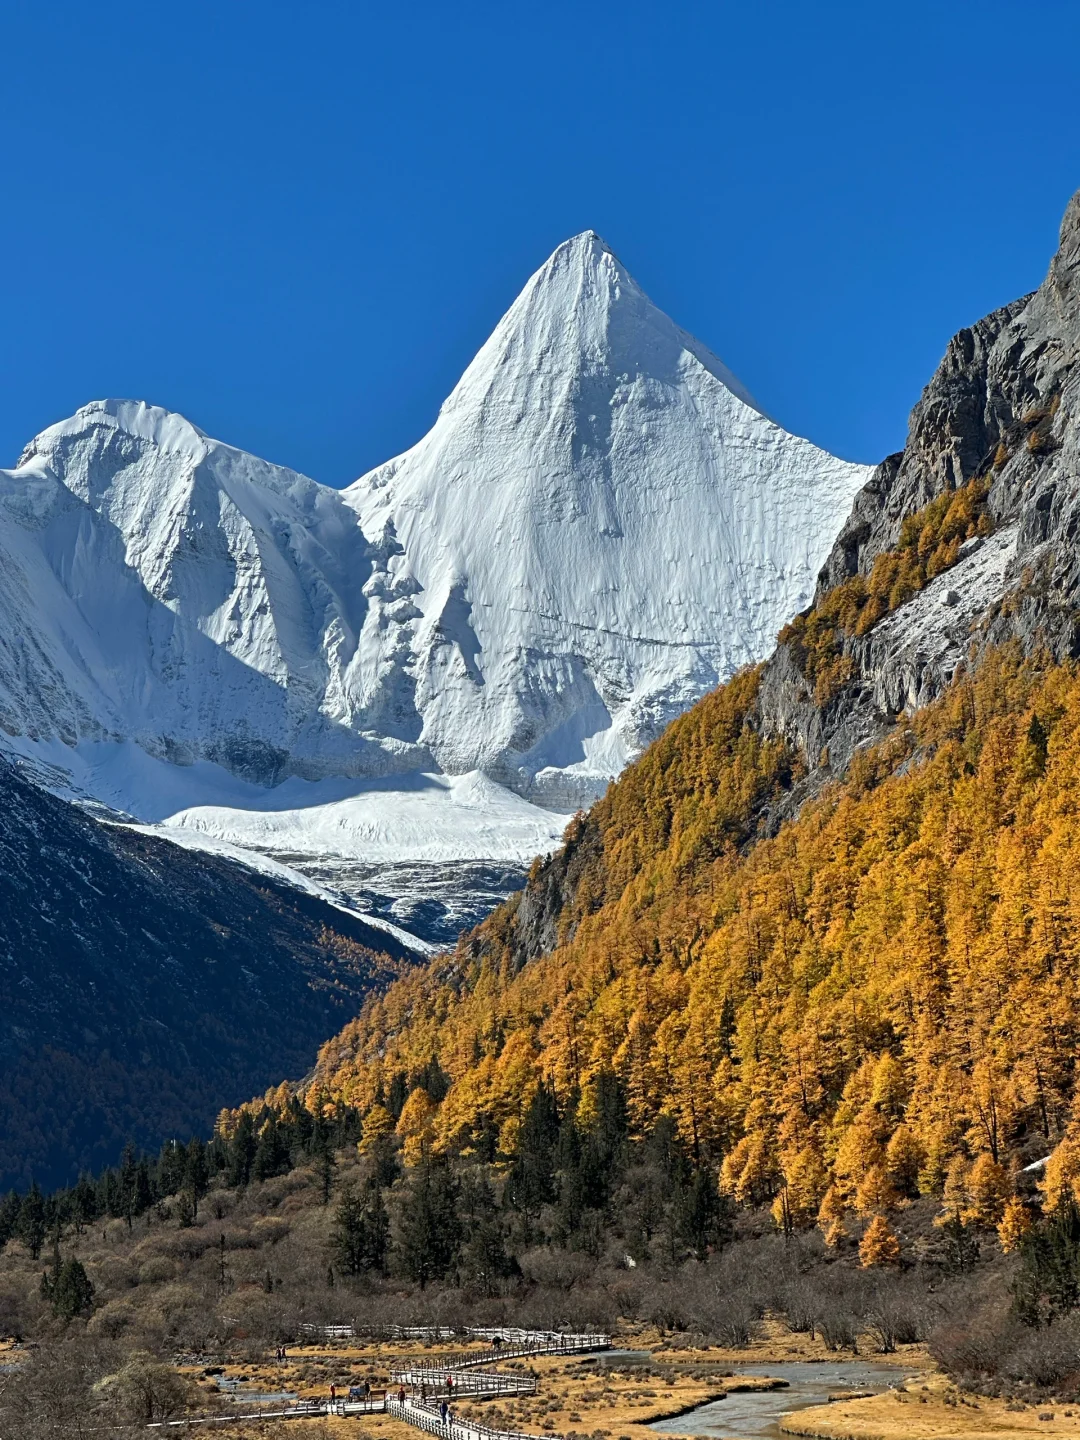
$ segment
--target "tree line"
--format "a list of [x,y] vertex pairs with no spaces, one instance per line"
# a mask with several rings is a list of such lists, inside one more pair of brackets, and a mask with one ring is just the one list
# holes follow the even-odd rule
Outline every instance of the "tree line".
[[362,1132],[361,1116],[353,1107],[329,1101],[317,1116],[293,1097],[282,1108],[265,1106],[243,1111],[229,1135],[217,1129],[210,1140],[166,1141],[156,1155],[141,1154],[128,1143],[118,1164],[81,1175],[75,1184],[46,1193],[35,1183],[24,1193],[12,1190],[0,1202],[0,1251],[12,1237],[21,1241],[36,1261],[49,1239],[72,1229],[77,1236],[93,1224],[108,1219],[125,1220],[130,1228],[138,1218],[167,1201],[175,1201],[181,1226],[195,1222],[200,1204],[215,1182],[237,1188],[287,1172],[299,1164],[314,1164],[328,1200],[338,1150],[357,1141]]
[[[140,1154],[129,1144],[119,1163],[46,1195],[35,1183],[26,1193],[11,1192],[0,1203],[0,1248],[15,1237],[36,1261],[51,1248],[51,1269],[43,1274],[42,1291],[59,1313],[81,1313],[91,1299],[80,1273],[61,1257],[61,1239],[108,1220],[133,1224],[150,1211],[193,1226],[214,1187],[243,1188],[305,1166],[312,1170],[323,1205],[333,1204],[329,1277],[400,1274],[424,1288],[431,1282],[469,1284],[492,1296],[521,1273],[518,1256],[543,1244],[597,1256],[613,1245],[636,1261],[659,1255],[673,1264],[723,1247],[732,1234],[732,1203],[720,1192],[715,1168],[694,1163],[670,1119],[663,1116],[644,1138],[631,1137],[626,1095],[617,1075],[602,1076],[587,1108],[578,1094],[563,1104],[546,1084],[538,1087],[527,1105],[511,1153],[499,1151],[493,1134],[466,1155],[452,1157],[426,1144],[406,1167],[402,1138],[378,1124],[366,1128],[357,1108],[329,1099],[316,1114],[294,1094],[225,1114],[210,1140],[168,1141],[156,1155]],[[429,1066],[394,1079],[383,1096],[389,1116],[404,1114],[412,1096],[438,1093],[446,1078]],[[362,1155],[361,1180],[337,1185],[340,1152],[358,1148]]]
[[[633,1262],[659,1254],[675,1264],[691,1256],[703,1259],[732,1236],[732,1203],[719,1191],[716,1170],[693,1163],[669,1118],[663,1116],[644,1138],[631,1138],[625,1092],[617,1076],[607,1071],[594,1089],[593,1102],[587,1110],[578,1094],[561,1106],[551,1087],[541,1084],[530,1098],[510,1154],[499,1151],[489,1130],[486,1142],[455,1158],[424,1143],[413,1164],[401,1172],[399,1140],[379,1127],[367,1136],[368,1174],[362,1185],[349,1187],[338,1202],[333,1233],[336,1264],[343,1275],[398,1272],[424,1287],[432,1281],[465,1283],[492,1295],[520,1271],[517,1256],[534,1246],[549,1245],[598,1256],[616,1240]],[[431,1070],[389,1086],[385,1104],[404,1114],[410,1098],[431,1082]]]

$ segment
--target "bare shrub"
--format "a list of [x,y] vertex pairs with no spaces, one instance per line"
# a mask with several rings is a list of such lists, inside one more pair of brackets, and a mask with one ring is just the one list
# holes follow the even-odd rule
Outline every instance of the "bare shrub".
[[817,1329],[828,1350],[836,1351],[850,1350],[854,1354],[857,1350],[857,1343],[860,1326],[859,1321],[851,1308],[838,1299],[829,1297],[819,1301],[817,1309]]
[[801,1278],[790,1282],[781,1288],[770,1308],[783,1315],[787,1327],[794,1333],[807,1333],[812,1339],[815,1333],[818,1304],[818,1294],[809,1282]]
[[75,1437],[102,1430],[121,1440],[130,1440],[146,1431],[119,1411],[104,1381],[121,1359],[115,1347],[73,1333],[58,1341],[45,1343],[14,1370],[0,1389],[0,1434],[13,1440],[56,1440],[56,1436]]
[[977,1381],[983,1377],[994,1377],[1007,1371],[1009,1361],[1021,1339],[1022,1328],[1015,1318],[1000,1308],[996,1312],[984,1308],[963,1319],[950,1319],[934,1328],[930,1336],[928,1347],[933,1358],[950,1374],[969,1381]]
[[290,1222],[283,1217],[277,1216],[268,1216],[256,1220],[252,1226],[251,1232],[256,1244],[260,1246],[268,1243],[276,1245],[288,1235],[291,1229]]
[[728,1347],[738,1349],[748,1347],[761,1333],[761,1311],[760,1304],[747,1289],[725,1295],[715,1308],[710,1325],[710,1333]]
[[88,1329],[91,1334],[97,1334],[109,1339],[115,1339],[134,1326],[138,1319],[138,1312],[133,1304],[125,1300],[113,1300],[97,1311],[89,1322]]
[[1020,1326],[1021,1333],[1013,1332],[1014,1345],[1002,1363],[1002,1373],[1006,1379],[1024,1381],[1043,1389],[1076,1388],[1080,1381],[1080,1328],[1072,1317],[1037,1330]]
[[177,1269],[175,1262],[164,1256],[156,1256],[148,1259],[140,1266],[137,1274],[138,1284],[143,1285],[161,1284],[172,1280],[176,1277]]
[[537,1246],[520,1257],[521,1270],[527,1279],[550,1289],[568,1291],[576,1284],[593,1274],[596,1265],[585,1255]]
[[888,1354],[894,1353],[898,1344],[915,1343],[921,1336],[921,1309],[910,1292],[895,1285],[880,1285],[870,1298],[864,1315],[864,1327],[877,1353]]

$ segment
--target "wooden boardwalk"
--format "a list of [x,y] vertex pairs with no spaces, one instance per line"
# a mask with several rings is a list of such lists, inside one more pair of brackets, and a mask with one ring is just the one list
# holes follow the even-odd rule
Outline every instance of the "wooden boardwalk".
[[[218,1426],[273,1419],[282,1420],[386,1413],[444,1440],[563,1440],[547,1431],[544,1436],[497,1429],[453,1415],[454,1401],[534,1394],[538,1388],[536,1378],[528,1374],[480,1369],[496,1359],[518,1359],[541,1355],[589,1353],[610,1348],[611,1338],[605,1334],[515,1330],[471,1329],[465,1333],[493,1342],[491,1351],[462,1351],[429,1360],[412,1361],[391,1370],[392,1382],[400,1392],[362,1400],[343,1397],[324,1401],[302,1401],[269,1409],[187,1420],[157,1421],[146,1428],[173,1429],[201,1426]],[[353,1326],[319,1327],[323,1338],[345,1339],[354,1337]],[[419,1327],[398,1337],[428,1341],[441,1338],[440,1332]],[[448,1407],[445,1420],[442,1411],[443,1403]]]

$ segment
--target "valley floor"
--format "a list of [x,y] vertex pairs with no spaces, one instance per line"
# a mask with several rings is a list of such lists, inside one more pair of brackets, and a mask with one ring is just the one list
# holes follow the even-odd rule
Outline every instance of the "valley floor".
[[[771,1320],[750,1349],[687,1348],[672,1344],[654,1331],[626,1325],[614,1338],[616,1348],[649,1353],[649,1359],[601,1362],[562,1357],[537,1357],[525,1367],[540,1379],[537,1395],[503,1402],[454,1402],[454,1414],[495,1428],[542,1436],[578,1434],[591,1440],[655,1440],[656,1434],[681,1434],[677,1423],[668,1432],[661,1423],[738,1392],[771,1390],[787,1384],[770,1376],[769,1367],[838,1359],[820,1341],[792,1335],[779,1323]],[[784,1434],[838,1440],[1024,1440],[1032,1434],[1080,1436],[1080,1407],[1019,1404],[964,1393],[934,1369],[928,1353],[913,1344],[888,1357],[874,1356],[875,1363],[896,1366],[896,1387],[879,1395],[834,1399],[828,1404],[796,1409],[779,1422]],[[370,1344],[296,1347],[284,1363],[229,1363],[225,1373],[247,1377],[243,1389],[271,1393],[288,1390],[305,1399],[326,1399],[331,1382],[342,1388],[368,1380],[377,1391],[388,1383],[390,1367],[413,1357],[430,1364],[440,1353],[439,1347],[374,1342]],[[416,1440],[416,1430],[393,1417],[380,1414],[354,1419],[336,1418],[288,1423],[289,1435],[371,1436],[389,1440]],[[275,1432],[246,1423],[214,1430],[232,1440],[250,1440],[254,1434]],[[217,1395],[216,1382],[201,1378],[203,1391]],[[721,1420],[706,1433],[727,1436]],[[761,1365],[761,1375],[745,1375],[746,1365]],[[744,1374],[723,1373],[729,1364],[739,1364]],[[202,1373],[195,1367],[186,1367],[193,1380]],[[748,1433],[733,1425],[735,1437]]]

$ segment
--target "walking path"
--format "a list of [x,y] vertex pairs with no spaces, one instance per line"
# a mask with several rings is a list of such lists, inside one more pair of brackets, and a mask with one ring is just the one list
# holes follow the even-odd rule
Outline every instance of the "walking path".
[[[197,1419],[156,1422],[146,1428],[171,1429],[192,1426],[234,1425],[246,1421],[385,1413],[445,1440],[563,1440],[558,1436],[547,1433],[543,1436],[496,1429],[454,1416],[451,1407],[457,1398],[475,1399],[534,1394],[538,1386],[534,1375],[480,1369],[495,1359],[516,1359],[540,1355],[579,1354],[610,1348],[611,1338],[606,1334],[469,1328],[467,1335],[492,1342],[491,1352],[462,1351],[426,1360],[411,1361],[391,1369],[391,1382],[399,1389],[396,1396],[387,1391],[381,1398],[304,1401],[270,1410]],[[435,1328],[417,1327],[398,1333],[402,1339],[437,1340],[445,1333]],[[325,1338],[345,1339],[354,1336],[353,1327],[335,1326],[320,1329]],[[448,1405],[447,1419],[443,1419],[442,1403]]]

